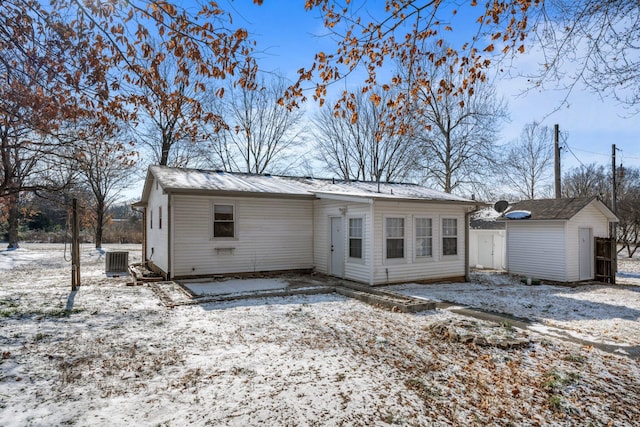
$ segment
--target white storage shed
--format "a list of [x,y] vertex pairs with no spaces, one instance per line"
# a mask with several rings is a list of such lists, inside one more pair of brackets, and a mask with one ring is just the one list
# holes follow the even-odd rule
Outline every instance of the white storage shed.
[[510,206],[498,220],[505,221],[507,236],[507,269],[509,273],[539,279],[561,282],[574,282],[595,279],[595,238],[609,238],[609,224],[618,220],[615,214],[595,196],[590,198],[569,198],[521,201]]

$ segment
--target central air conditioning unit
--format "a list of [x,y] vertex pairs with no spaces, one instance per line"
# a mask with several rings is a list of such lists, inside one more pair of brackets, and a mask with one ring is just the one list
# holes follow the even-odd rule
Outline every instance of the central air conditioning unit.
[[125,275],[129,275],[128,268],[128,252],[124,251],[120,252],[107,252],[106,255],[105,268],[107,276],[114,277]]

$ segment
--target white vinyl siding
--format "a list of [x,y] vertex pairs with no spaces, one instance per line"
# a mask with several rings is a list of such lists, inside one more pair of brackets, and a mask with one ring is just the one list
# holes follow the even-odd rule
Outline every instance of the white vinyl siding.
[[[567,243],[566,247],[567,253],[567,281],[576,281],[580,280],[579,271],[580,245],[579,228],[592,228],[592,237],[608,237],[609,233],[608,221],[594,205],[590,204],[583,209],[571,219],[567,225]],[[593,252],[595,249],[594,241],[591,242],[592,254],[592,260],[596,259]],[[595,273],[594,266],[592,266],[592,273]]]
[[[313,267],[313,212],[311,200],[253,198],[228,198],[197,196],[175,195],[173,199],[174,272],[175,276],[190,276],[299,269],[309,269]],[[212,205],[234,205],[235,239],[210,239],[213,234]]]
[[313,242],[314,248],[313,252],[314,266],[315,270],[321,273],[330,274],[329,267],[331,254],[330,249],[330,223],[331,217],[338,217],[346,213],[349,219],[363,218],[362,240],[363,249],[361,259],[349,257],[349,237],[348,232],[344,234],[345,242],[345,253],[344,278],[364,283],[371,283],[371,244],[373,237],[373,231],[370,212],[370,205],[366,203],[341,202],[332,200],[322,199],[314,201],[314,214],[313,221],[314,231]]
[[170,271],[169,260],[168,237],[168,227],[165,226],[160,229],[157,214],[161,211],[168,212],[168,196],[162,193],[162,189],[158,185],[153,185],[150,191],[147,208],[148,218],[149,222],[147,232],[146,258],[165,273]]
[[[373,232],[378,243],[373,248],[373,284],[408,282],[414,280],[432,280],[465,277],[465,261],[464,256],[454,256],[442,257],[440,244],[441,236],[440,217],[456,218],[459,229],[464,222],[466,209],[464,205],[412,202],[388,202],[376,201],[373,206],[374,211]],[[405,236],[411,236],[405,240],[405,260],[387,260],[384,245],[384,220],[388,217],[405,217]],[[415,257],[414,229],[415,221],[410,218],[425,217],[433,218],[433,249],[433,259],[431,263]],[[458,229],[458,253],[464,248],[464,233]]]

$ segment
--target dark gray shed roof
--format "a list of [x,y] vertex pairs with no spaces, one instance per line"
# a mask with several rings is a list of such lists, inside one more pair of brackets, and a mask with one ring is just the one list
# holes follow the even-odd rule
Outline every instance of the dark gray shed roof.
[[528,211],[531,213],[531,217],[525,220],[569,220],[591,203],[596,203],[601,211],[612,221],[618,220],[613,213],[595,196],[593,197],[530,200],[521,201],[513,204],[500,216],[499,220],[510,221],[524,221],[521,219],[510,219],[505,217],[506,213],[516,210]]

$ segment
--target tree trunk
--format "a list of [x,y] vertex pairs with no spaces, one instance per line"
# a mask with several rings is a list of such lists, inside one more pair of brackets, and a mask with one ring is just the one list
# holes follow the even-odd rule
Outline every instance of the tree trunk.
[[18,197],[13,195],[8,197],[9,201],[8,230],[8,249],[15,249],[19,247],[18,240],[19,220]]
[[102,245],[103,232],[103,228],[105,212],[105,206],[103,202],[98,202],[96,208],[96,218],[95,241],[95,249],[101,249]]

